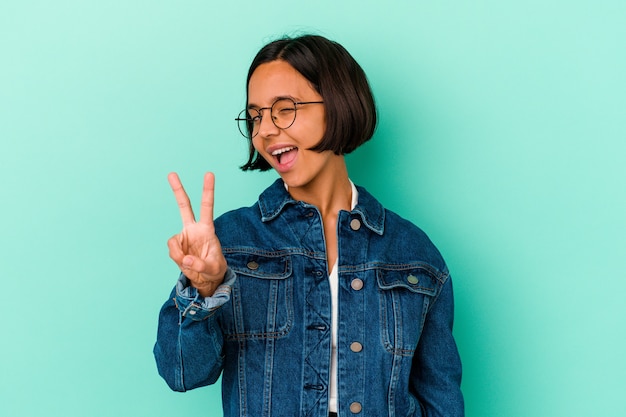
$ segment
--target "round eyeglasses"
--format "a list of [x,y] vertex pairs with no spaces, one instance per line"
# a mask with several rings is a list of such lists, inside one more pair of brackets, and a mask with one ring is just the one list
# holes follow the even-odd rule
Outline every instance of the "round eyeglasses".
[[280,129],[286,129],[292,126],[296,120],[297,106],[311,104],[322,104],[324,101],[319,101],[297,102],[289,98],[280,98],[273,103],[271,107],[254,108],[250,108],[242,110],[236,119],[239,130],[244,137],[251,139],[256,136],[259,132],[264,110],[270,110],[270,117],[275,126]]

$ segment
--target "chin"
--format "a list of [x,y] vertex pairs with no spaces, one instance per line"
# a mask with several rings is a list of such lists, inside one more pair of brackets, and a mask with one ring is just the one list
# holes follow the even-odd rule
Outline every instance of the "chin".
[[292,175],[286,174],[284,175],[280,175],[281,178],[286,185],[290,188],[296,188],[301,187],[307,184],[309,182],[307,181],[296,177]]

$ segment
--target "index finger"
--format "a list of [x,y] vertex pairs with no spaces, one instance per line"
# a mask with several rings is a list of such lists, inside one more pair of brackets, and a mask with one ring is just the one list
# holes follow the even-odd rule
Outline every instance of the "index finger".
[[173,191],[180,210],[181,217],[184,225],[195,223],[195,218],[190,202],[189,198],[183,187],[183,186],[177,174],[173,172],[168,175],[168,181]]
[[215,178],[213,173],[207,172],[204,177],[203,191],[202,194],[200,216],[200,220],[199,222],[207,225],[212,226],[213,222],[214,208],[214,192]]

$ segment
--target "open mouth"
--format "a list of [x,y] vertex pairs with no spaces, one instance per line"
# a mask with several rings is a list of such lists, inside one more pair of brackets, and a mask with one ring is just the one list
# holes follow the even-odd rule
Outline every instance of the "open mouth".
[[298,149],[297,147],[291,146],[275,150],[270,154],[277,160],[278,164],[283,165],[291,163],[295,159]]

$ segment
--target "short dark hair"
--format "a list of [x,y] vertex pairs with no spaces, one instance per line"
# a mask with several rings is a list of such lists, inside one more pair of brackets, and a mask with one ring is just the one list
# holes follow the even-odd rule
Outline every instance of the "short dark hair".
[[[304,35],[292,38],[285,37],[265,45],[256,55],[249,69],[246,84],[246,107],[248,86],[253,72],[262,64],[278,60],[282,60],[288,63],[309,81],[312,86],[323,99],[326,113],[326,130],[320,142],[310,150],[320,152],[330,150],[339,155],[350,153],[372,137],[376,126],[377,118],[374,98],[365,74],[361,67],[345,48],[338,43],[317,35]],[[240,169],[268,171],[272,167],[263,157],[258,154],[249,139],[249,159]]]

